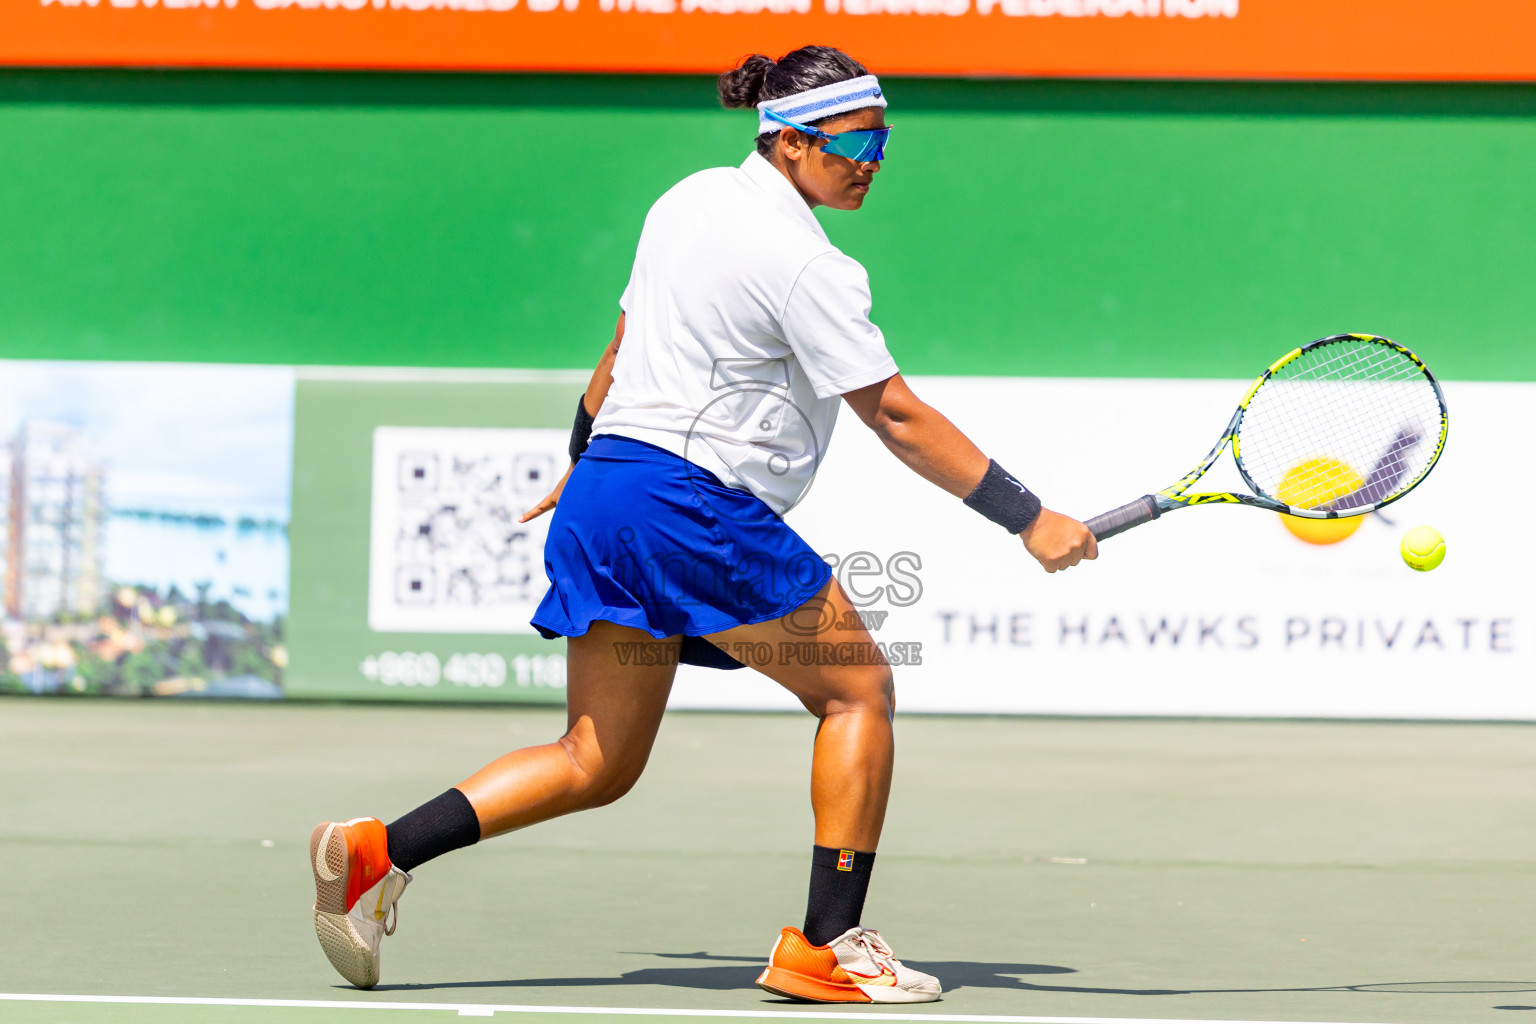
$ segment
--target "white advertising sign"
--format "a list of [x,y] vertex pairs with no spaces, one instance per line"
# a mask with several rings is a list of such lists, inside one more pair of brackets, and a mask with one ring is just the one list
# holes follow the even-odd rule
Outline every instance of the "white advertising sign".
[[[1536,593],[1530,585],[1536,557],[1509,527],[1536,505],[1536,474],[1510,459],[1512,439],[1521,436],[1518,411],[1536,402],[1536,384],[1454,383],[1445,385],[1451,426],[1444,458],[1420,488],[1330,544],[1298,538],[1271,512],[1229,505],[1185,509],[1105,542],[1098,560],[1052,576],[1043,572],[1017,541],[901,466],[857,420],[846,412],[810,494],[787,518],[833,564],[882,643],[920,644],[921,663],[897,668],[898,708],[928,712],[1380,718],[1536,719]],[[1084,519],[1169,484],[1196,463],[1214,441],[1250,381],[916,378],[911,385],[1055,509]],[[798,709],[799,704],[755,671],[715,672],[683,667],[673,696],[674,707]],[[1449,551],[1442,567],[1424,574],[1407,568],[1397,552],[1402,533],[1420,523],[1442,531]],[[1242,489],[1227,454],[1198,489]]]

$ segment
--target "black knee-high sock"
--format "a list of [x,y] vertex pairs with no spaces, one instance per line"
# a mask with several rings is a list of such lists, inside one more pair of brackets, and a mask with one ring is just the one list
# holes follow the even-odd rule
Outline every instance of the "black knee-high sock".
[[876,853],[814,846],[806,919],[803,931],[808,940],[816,945],[823,945],[860,923],[862,911]]
[[446,853],[476,843],[480,837],[480,825],[472,805],[462,792],[453,787],[386,826],[389,858],[394,865],[404,871],[410,871],[420,864]]

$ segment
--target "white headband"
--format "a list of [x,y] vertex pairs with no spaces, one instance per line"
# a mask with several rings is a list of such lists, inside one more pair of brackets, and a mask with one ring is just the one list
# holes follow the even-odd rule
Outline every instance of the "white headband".
[[756,104],[759,114],[759,135],[780,131],[785,126],[766,115],[763,111],[768,110],[787,120],[802,124],[815,120],[869,107],[885,108],[887,104],[875,75],[864,76],[839,82]]

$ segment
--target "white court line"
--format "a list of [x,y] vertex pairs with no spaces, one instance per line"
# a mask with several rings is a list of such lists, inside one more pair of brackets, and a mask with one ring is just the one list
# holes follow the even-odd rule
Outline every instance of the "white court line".
[[1170,1018],[1069,1017],[920,1013],[679,1009],[403,1002],[262,999],[0,993],[0,1001],[159,1005],[218,1006],[280,1008],[407,1010],[455,1011],[461,1016],[492,1016],[497,1013],[793,1019],[832,1020],[937,1021],[961,1024],[1342,1024],[1338,1022],[1265,1021]]

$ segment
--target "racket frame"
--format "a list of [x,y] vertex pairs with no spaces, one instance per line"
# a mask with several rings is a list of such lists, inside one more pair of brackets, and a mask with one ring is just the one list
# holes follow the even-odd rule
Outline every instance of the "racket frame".
[[[1170,486],[1089,521],[1088,525],[1101,540],[1156,518],[1169,511],[1190,506],[1216,504],[1240,504],[1310,519],[1348,518],[1368,514],[1396,501],[1419,484],[1438,463],[1448,436],[1448,410],[1440,384],[1424,362],[1408,348],[1383,337],[1366,334],[1339,334],[1317,339],[1282,356],[1261,374],[1247,391],[1216,444],[1199,464]],[[1376,502],[1347,510],[1296,508],[1263,494],[1252,478],[1242,460],[1238,436],[1244,416],[1258,391],[1280,370],[1312,349],[1350,339],[1382,344],[1409,358],[1432,386],[1440,409],[1439,431],[1431,457],[1419,473]],[[1239,475],[1254,493],[1224,491],[1186,493],[1214,464],[1230,443]]]

